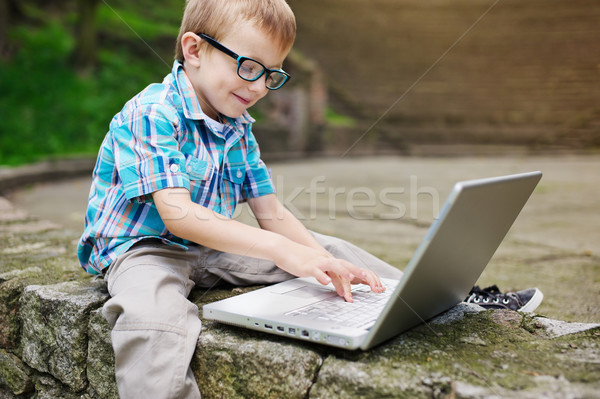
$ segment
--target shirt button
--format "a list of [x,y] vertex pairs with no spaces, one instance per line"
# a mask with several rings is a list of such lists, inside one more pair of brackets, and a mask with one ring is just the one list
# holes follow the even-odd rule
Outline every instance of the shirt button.
[[191,173],[193,168],[191,167],[193,166],[189,165],[186,167],[186,171],[189,173]]
[[238,170],[236,174],[237,178],[241,178],[243,174],[241,170]]
[[179,165],[175,164],[171,164],[170,167],[170,171],[173,173],[177,173],[179,170]]

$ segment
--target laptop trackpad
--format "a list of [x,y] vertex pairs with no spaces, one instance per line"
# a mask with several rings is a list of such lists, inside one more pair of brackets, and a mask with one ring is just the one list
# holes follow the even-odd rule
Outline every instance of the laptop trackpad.
[[301,298],[311,298],[322,297],[330,295],[337,295],[335,291],[330,287],[325,286],[321,287],[316,285],[300,281],[296,279],[293,283],[291,282],[273,286],[270,292],[278,294],[283,294]]

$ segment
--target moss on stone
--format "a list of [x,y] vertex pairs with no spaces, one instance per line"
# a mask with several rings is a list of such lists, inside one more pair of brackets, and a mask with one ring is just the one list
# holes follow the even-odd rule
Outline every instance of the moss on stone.
[[[356,397],[372,398],[457,397],[516,396],[535,397],[594,396],[600,389],[597,377],[600,373],[600,328],[554,338],[539,317],[504,311],[490,311],[466,315],[458,321],[445,324],[430,322],[405,333],[367,352],[351,352],[203,321],[204,326],[193,362],[193,369],[204,394],[222,397],[298,397],[325,398]],[[72,323],[58,314],[59,307],[50,299],[24,298],[25,287],[35,284],[45,286],[71,280],[80,294],[87,289],[106,295],[101,282],[95,283],[79,267],[75,254],[77,237],[66,231],[41,223],[32,218],[17,218],[9,222],[0,222],[0,377],[0,396],[12,397],[36,389],[38,397],[117,397],[114,380],[110,380],[113,364],[109,330],[97,309],[103,298],[89,306],[68,305],[62,310],[74,318]],[[189,297],[197,306],[258,288],[221,287],[208,290],[194,289]],[[554,267],[566,273],[565,261],[582,271],[581,276],[589,279],[599,269],[597,258],[552,259]],[[38,360],[23,356],[20,340],[24,337],[37,351]],[[523,267],[516,258],[501,258],[501,267]],[[404,253],[386,252],[387,244],[381,244],[381,253],[390,258],[404,259]],[[562,303],[563,290],[557,289],[553,296],[555,303]],[[57,362],[75,364],[58,372]],[[27,319],[26,334],[21,329],[21,318]],[[25,302],[30,309],[18,318]],[[79,336],[72,335],[75,328],[64,326],[76,326]],[[592,310],[591,322],[598,311]],[[66,344],[80,348],[73,351]],[[31,363],[36,369],[31,368],[22,359]],[[97,374],[90,378],[89,371]],[[62,351],[66,356],[56,356]]]
[[33,387],[33,383],[30,369],[16,356],[0,348],[0,389],[4,384],[13,394],[18,395],[32,391]]
[[309,345],[298,345],[287,339],[273,336],[268,336],[247,330],[234,328],[207,322],[198,342],[197,350],[192,362],[192,366],[201,391],[216,397],[239,398],[305,398],[313,382],[314,375],[322,363],[322,356]]
[[395,375],[399,378],[413,380],[412,387],[419,380],[432,380],[430,376],[443,376],[452,380],[459,380],[475,386],[489,387],[497,386],[514,392],[538,385],[533,377],[548,376],[555,378],[564,378],[573,383],[588,383],[594,375],[598,375],[599,367],[592,362],[577,361],[576,357],[586,351],[588,358],[598,358],[598,343],[599,329],[556,339],[548,339],[538,333],[534,323],[529,322],[530,317],[526,317],[527,330],[520,325],[508,326],[492,321],[497,312],[489,311],[466,315],[464,320],[445,325],[422,325],[367,353],[356,353],[338,352],[333,357],[352,362],[354,368],[359,365],[362,372],[371,377],[370,385],[377,387],[389,386],[390,375]]

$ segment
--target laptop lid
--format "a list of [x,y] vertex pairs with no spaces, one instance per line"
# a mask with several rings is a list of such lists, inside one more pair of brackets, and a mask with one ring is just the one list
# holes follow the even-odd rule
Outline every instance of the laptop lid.
[[466,296],[485,268],[524,206],[542,176],[542,172],[532,172],[522,174],[460,182],[456,184],[447,199],[438,217],[431,226],[406,268],[403,276],[390,300],[361,346],[362,349],[368,349],[412,327],[424,322],[463,301]]

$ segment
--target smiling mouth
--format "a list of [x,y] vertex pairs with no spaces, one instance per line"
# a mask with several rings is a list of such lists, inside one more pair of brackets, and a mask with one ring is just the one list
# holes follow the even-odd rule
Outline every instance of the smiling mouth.
[[251,103],[251,101],[244,98],[236,94],[233,95],[242,103],[242,104],[247,105]]

